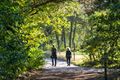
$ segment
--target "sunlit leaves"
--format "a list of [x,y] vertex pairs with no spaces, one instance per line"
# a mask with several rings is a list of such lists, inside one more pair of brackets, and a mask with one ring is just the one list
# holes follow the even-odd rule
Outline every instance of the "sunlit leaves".
[[[91,29],[89,29],[90,33],[89,36],[88,34],[86,38],[88,39],[85,41],[86,45],[86,49],[87,47],[86,51],[94,51],[91,49],[94,48],[95,48],[97,52],[91,52],[94,53],[95,56],[99,56],[97,55],[95,54],[98,53],[102,56],[100,57],[102,60],[102,57],[107,56],[107,58],[111,61],[112,59],[112,61],[116,60],[119,61],[119,59],[115,57],[117,55],[118,57],[119,49],[118,45],[120,36],[119,37],[120,30],[119,25],[120,27],[119,20],[120,22],[120,17],[117,16],[119,16],[118,11],[119,13],[119,8],[116,8],[114,11],[113,7],[116,5],[114,4],[115,5],[111,5],[107,7],[107,8],[103,10],[99,10],[95,12],[93,12],[95,13],[91,15],[89,20],[90,24],[89,24]],[[90,47],[89,50],[87,50],[88,48],[89,47]],[[116,64],[118,63],[113,63]]]
[[[35,31],[30,30],[30,27],[25,33],[25,27],[22,26],[26,26],[23,22],[25,17],[24,17],[22,12],[22,8],[24,4],[19,4],[19,1],[5,0],[4,1],[0,3],[0,25],[1,23],[0,32],[0,48],[1,46],[0,53],[1,58],[0,67],[0,79],[3,80],[9,79],[13,79],[17,78],[17,76],[27,69],[26,65],[29,66],[31,65],[27,64],[26,63],[28,59],[29,49],[29,48],[34,46],[36,50],[37,52],[38,50],[38,54],[41,54],[41,53],[38,48],[40,41],[38,38],[40,38],[42,34],[37,30],[36,29],[32,29]],[[32,42],[28,41],[26,34],[27,32],[31,32],[31,36],[27,37],[30,39],[35,38]],[[34,66],[31,68],[36,67],[37,67],[42,64],[42,62],[37,65],[37,66]],[[29,61],[32,61],[33,56]],[[41,57],[41,62],[42,60],[42,56],[40,55]],[[34,34],[38,33],[37,34],[37,35]],[[34,57],[36,57],[35,55]],[[32,43],[34,44],[31,44]]]
[[[56,31],[60,34],[61,30],[61,28],[62,26],[67,27],[69,27],[70,24],[69,23],[67,20],[67,16],[75,15],[74,14],[75,10],[76,12],[80,11],[78,10],[80,6],[79,5],[77,2],[67,2],[60,5],[57,5],[57,7],[52,5],[56,5],[54,3],[50,3],[39,8],[42,9],[43,9],[43,11],[37,10],[39,11],[35,14],[33,15],[29,15],[31,16],[27,19],[25,20],[29,23],[27,24],[31,23],[30,24],[35,26],[36,24],[36,26],[40,24],[38,23],[42,24],[41,23],[47,26],[52,26],[53,28],[53,32]],[[31,13],[34,13],[34,9],[33,12]]]

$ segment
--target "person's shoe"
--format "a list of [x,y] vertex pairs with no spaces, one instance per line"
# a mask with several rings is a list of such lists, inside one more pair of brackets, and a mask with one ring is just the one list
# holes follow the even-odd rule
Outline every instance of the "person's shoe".
[[70,64],[67,65],[70,66]]

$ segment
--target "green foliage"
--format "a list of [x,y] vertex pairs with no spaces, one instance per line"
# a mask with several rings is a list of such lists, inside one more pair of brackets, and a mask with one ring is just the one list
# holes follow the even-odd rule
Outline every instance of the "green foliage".
[[[0,79],[3,80],[12,80],[16,79],[19,75],[26,71],[30,69],[37,68],[41,67],[44,63],[43,58],[44,58],[44,54],[42,50],[42,47],[49,47],[51,46],[47,44],[50,44],[55,37],[55,33],[59,35],[61,35],[62,31],[62,26],[64,26],[66,30],[67,29],[68,29],[70,24],[69,23],[67,19],[68,16],[72,16],[74,13],[72,12],[76,11],[77,13],[78,3],[74,2],[72,2],[69,0],[67,1],[69,2],[62,3],[60,3],[68,0],[44,0],[45,1],[39,0],[5,0],[0,3],[0,48]],[[76,10],[74,10],[75,8],[73,7],[77,7]],[[58,5],[57,2],[60,2]],[[63,9],[64,11],[64,12],[62,11]]]
[[[43,52],[40,50],[38,48],[40,44],[40,40],[39,40],[42,36],[42,34],[40,34],[39,30],[33,28],[31,29],[30,25],[29,27],[28,25],[26,30],[22,30],[25,29],[26,25],[24,21],[25,20],[25,16],[21,13],[23,4],[20,5],[20,2],[18,1],[4,0],[4,1],[0,3],[0,43],[1,41],[0,46],[0,79],[3,80],[13,80],[17,78],[19,74],[20,74],[25,71],[31,68],[36,68],[42,65],[43,65],[44,61],[43,60]],[[41,42],[42,44],[42,41]]]
[[[82,5],[76,2],[67,0],[35,0],[4,0],[0,2],[0,79],[3,80],[12,80],[16,79],[19,75],[20,74],[30,69],[37,68],[41,67],[44,63],[44,54],[42,50],[46,50],[51,47],[50,44],[55,44],[55,46],[58,39],[60,46],[61,51],[62,50],[66,50],[65,49],[63,42],[63,36],[66,40],[66,47],[68,44],[69,36],[68,36],[70,32],[70,27],[71,25],[74,31],[76,25],[75,35],[73,35],[73,30],[72,33],[72,37],[71,39],[75,38],[72,42],[76,43],[75,47],[79,50],[79,48],[80,44],[85,43],[80,47],[83,49],[92,57],[95,59],[97,58],[99,61],[103,59],[105,55],[106,57],[107,55],[108,60],[113,62],[111,63],[114,63],[119,64],[120,58],[120,35],[119,37],[120,31],[120,18],[119,3],[117,4],[110,4],[107,8],[103,10],[97,11],[94,14],[90,15],[90,19],[88,20],[89,24],[88,26],[87,21],[87,17],[85,13]],[[60,2],[58,5],[57,2]]]
[[[85,47],[85,51],[89,52],[90,58],[92,54],[93,56],[98,58],[100,62],[101,61],[108,60],[108,62],[112,62],[107,64],[110,64],[108,65],[115,63],[113,64],[118,64],[119,60],[120,59],[115,57],[120,56],[119,53],[120,52],[119,48],[120,48],[119,44],[119,40],[120,36],[119,37],[120,31],[120,27],[119,29],[120,23],[119,25],[120,19],[120,15],[118,14],[120,11],[118,5],[120,3],[111,5],[104,10],[96,11],[94,14],[90,16],[90,23],[89,27],[90,27],[88,31],[89,31],[90,34],[86,35],[87,40],[86,40],[84,45],[86,45]],[[115,7],[117,8],[114,8]]]
[[37,68],[41,67],[40,68],[42,67],[39,65],[43,65],[44,60],[43,62],[44,55],[43,57],[43,52],[38,49],[34,48],[31,48],[28,55],[29,55],[29,58],[26,63],[27,65],[25,66],[29,69],[27,70]]

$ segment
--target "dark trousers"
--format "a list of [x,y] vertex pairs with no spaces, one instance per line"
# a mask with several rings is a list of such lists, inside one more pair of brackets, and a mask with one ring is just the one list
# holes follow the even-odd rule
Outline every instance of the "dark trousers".
[[56,57],[52,57],[52,66],[56,66],[57,60],[57,58]]
[[71,58],[69,57],[65,58],[67,59],[67,65],[70,66],[70,64],[71,60],[70,62]]

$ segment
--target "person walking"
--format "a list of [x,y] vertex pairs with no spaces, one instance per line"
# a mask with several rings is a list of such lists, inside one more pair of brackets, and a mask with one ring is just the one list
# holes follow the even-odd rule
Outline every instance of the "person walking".
[[71,53],[71,51],[69,47],[68,47],[66,51],[66,56],[67,66],[70,66],[71,60],[71,56],[72,58]]
[[54,45],[53,44],[51,51],[51,56],[52,62],[52,66],[56,66],[57,62],[57,51]]

